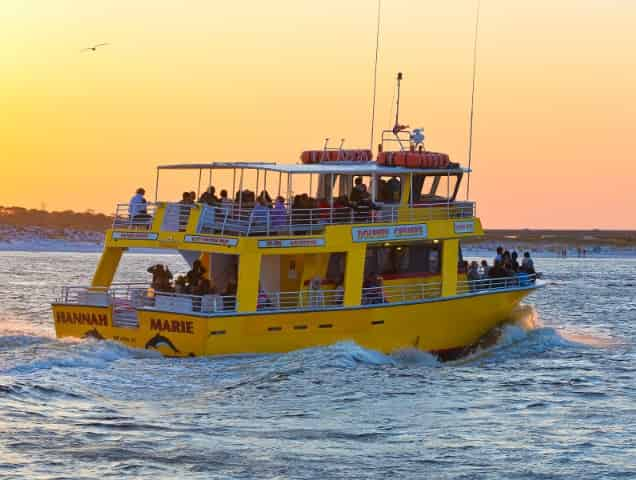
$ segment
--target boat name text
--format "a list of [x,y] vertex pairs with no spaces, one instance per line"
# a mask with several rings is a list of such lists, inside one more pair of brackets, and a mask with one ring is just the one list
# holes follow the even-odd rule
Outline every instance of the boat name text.
[[68,323],[80,325],[97,326],[108,326],[108,318],[106,314],[99,314],[83,312],[79,312],[57,311],[55,317],[56,323]]
[[393,226],[371,227],[356,227],[352,228],[353,242],[398,241],[399,240],[412,239],[427,238],[428,233],[426,224],[417,224],[413,225],[401,225]]
[[182,333],[193,334],[193,321],[177,320],[173,320],[150,318],[150,329],[155,330],[161,332]]

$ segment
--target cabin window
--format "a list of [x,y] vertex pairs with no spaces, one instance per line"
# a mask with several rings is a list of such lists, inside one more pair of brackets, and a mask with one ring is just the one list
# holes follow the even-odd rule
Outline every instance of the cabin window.
[[367,247],[365,270],[365,277],[372,273],[378,273],[382,275],[399,275],[404,274],[419,275],[439,274],[440,270],[439,251],[439,245],[430,243],[423,244],[380,246]]
[[435,176],[425,175],[413,175],[413,202],[420,203],[433,203],[443,201],[454,201],[458,191],[462,175],[452,174],[454,175],[439,175]]

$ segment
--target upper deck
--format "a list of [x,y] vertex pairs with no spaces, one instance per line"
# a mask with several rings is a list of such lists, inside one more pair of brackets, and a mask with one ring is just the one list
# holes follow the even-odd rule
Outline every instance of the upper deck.
[[[217,171],[228,170],[232,177],[226,201],[213,203],[195,202],[191,203],[155,201],[147,204],[144,213],[133,212],[129,204],[118,204],[111,232],[107,240],[121,246],[165,247],[167,243],[193,243],[210,246],[235,247],[243,237],[258,237],[271,240],[271,247],[282,240],[282,236],[297,239],[294,246],[302,246],[302,237],[324,235],[330,230],[345,231],[351,242],[446,238],[481,235],[481,226],[476,218],[475,202],[457,200],[461,179],[468,170],[457,167],[445,169],[416,169],[382,166],[372,162],[287,165],[249,162],[243,163],[183,164],[162,166],[157,168],[157,191],[160,172],[172,170],[189,170],[199,174],[198,199],[201,193],[203,172],[208,173],[208,185],[214,185]],[[369,202],[350,202],[356,179],[369,189]],[[265,194],[278,199],[278,205],[259,203],[256,192],[268,192],[268,188],[277,194]],[[406,226],[420,226],[410,231],[417,233],[398,235],[408,229],[395,230],[390,227]],[[322,246],[325,241],[305,242],[305,246]],[[299,195],[295,191],[308,192]]]

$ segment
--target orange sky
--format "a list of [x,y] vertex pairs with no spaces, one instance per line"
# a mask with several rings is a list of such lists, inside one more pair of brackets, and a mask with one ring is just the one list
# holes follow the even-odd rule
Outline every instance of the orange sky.
[[[142,1],[79,2],[68,0],[45,2],[11,0],[0,3],[0,102],[0,204],[112,212],[116,202],[127,201],[136,186],[145,185],[153,198],[154,167],[160,163],[240,160],[297,161],[300,150],[321,147],[323,137],[346,138],[350,147],[369,144],[370,103],[375,35],[376,0]],[[535,0],[531,2],[483,0],[471,196],[478,201],[478,212],[487,227],[636,228],[635,160],[636,66],[636,3],[632,0]],[[395,71],[404,71],[402,119],[413,126],[425,127],[428,149],[449,152],[453,160],[465,163],[475,1],[384,0],[378,92],[377,128],[392,126],[390,116]],[[197,186],[193,176],[176,185],[176,176],[164,191],[177,192]],[[97,53],[79,53],[82,47],[100,42],[112,43]]]

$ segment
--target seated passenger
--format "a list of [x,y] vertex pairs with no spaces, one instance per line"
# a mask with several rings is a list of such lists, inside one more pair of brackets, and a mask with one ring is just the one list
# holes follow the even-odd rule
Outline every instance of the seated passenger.
[[278,196],[271,212],[271,224],[272,228],[275,232],[279,232],[284,229],[288,222],[287,217],[287,212],[284,199],[280,196]]
[[190,212],[191,206],[195,204],[189,192],[183,192],[181,201],[177,202],[182,206],[179,209],[179,217],[178,221],[179,231],[185,231],[188,223]]
[[148,268],[148,272],[152,274],[153,277],[151,286],[155,291],[160,292],[168,292],[172,291],[171,280],[173,276],[168,267],[160,264],[156,264]]
[[138,188],[135,195],[130,199],[128,210],[129,218],[133,223],[142,221],[150,218],[147,212],[147,202],[144,196],[146,191],[142,188]]
[[333,204],[334,212],[333,211],[334,222],[339,223],[349,223],[351,218],[351,210],[349,206],[349,203],[345,195],[341,195],[335,199]]
[[366,186],[363,182],[362,177],[356,177],[354,181],[354,187],[351,192],[349,199],[350,203],[354,208],[360,200],[360,196],[362,192],[366,192]]
[[272,200],[269,194],[266,190],[262,190],[257,200],[261,200],[266,207],[271,207],[272,205]]
[[520,271],[529,275],[532,275],[536,273],[534,267],[533,260],[530,256],[530,254],[527,250],[523,255],[522,263],[520,269]]
[[201,261],[198,259],[193,262],[192,268],[186,275],[186,279],[188,291],[191,292],[199,283],[199,281],[204,275],[207,271],[203,266]]
[[250,215],[250,229],[252,233],[257,234],[263,234],[267,233],[268,229],[270,210],[265,203],[265,201],[263,198],[259,197]]
[[355,221],[358,223],[368,223],[371,219],[373,209],[378,211],[379,207],[375,205],[372,201],[370,194],[366,190],[366,186],[362,185],[362,189],[360,193],[358,201],[354,207],[355,213]]
[[201,195],[199,199],[199,203],[206,204],[211,206],[215,206],[219,203],[219,199],[215,196],[215,186],[209,186],[207,190]]
[[175,293],[180,294],[187,294],[188,292],[187,284],[186,279],[184,275],[179,275],[175,280],[174,285],[174,289]]
[[399,203],[400,199],[401,191],[401,185],[400,181],[396,176],[392,176],[390,180],[387,182],[386,189],[387,199],[384,201],[391,203]]
[[262,288],[259,290],[257,304],[257,310],[272,308],[273,304],[270,298],[269,297]]
[[210,291],[211,284],[208,279],[204,277],[200,277],[197,281],[197,283],[193,286],[191,290],[191,294],[199,296],[207,295]]

